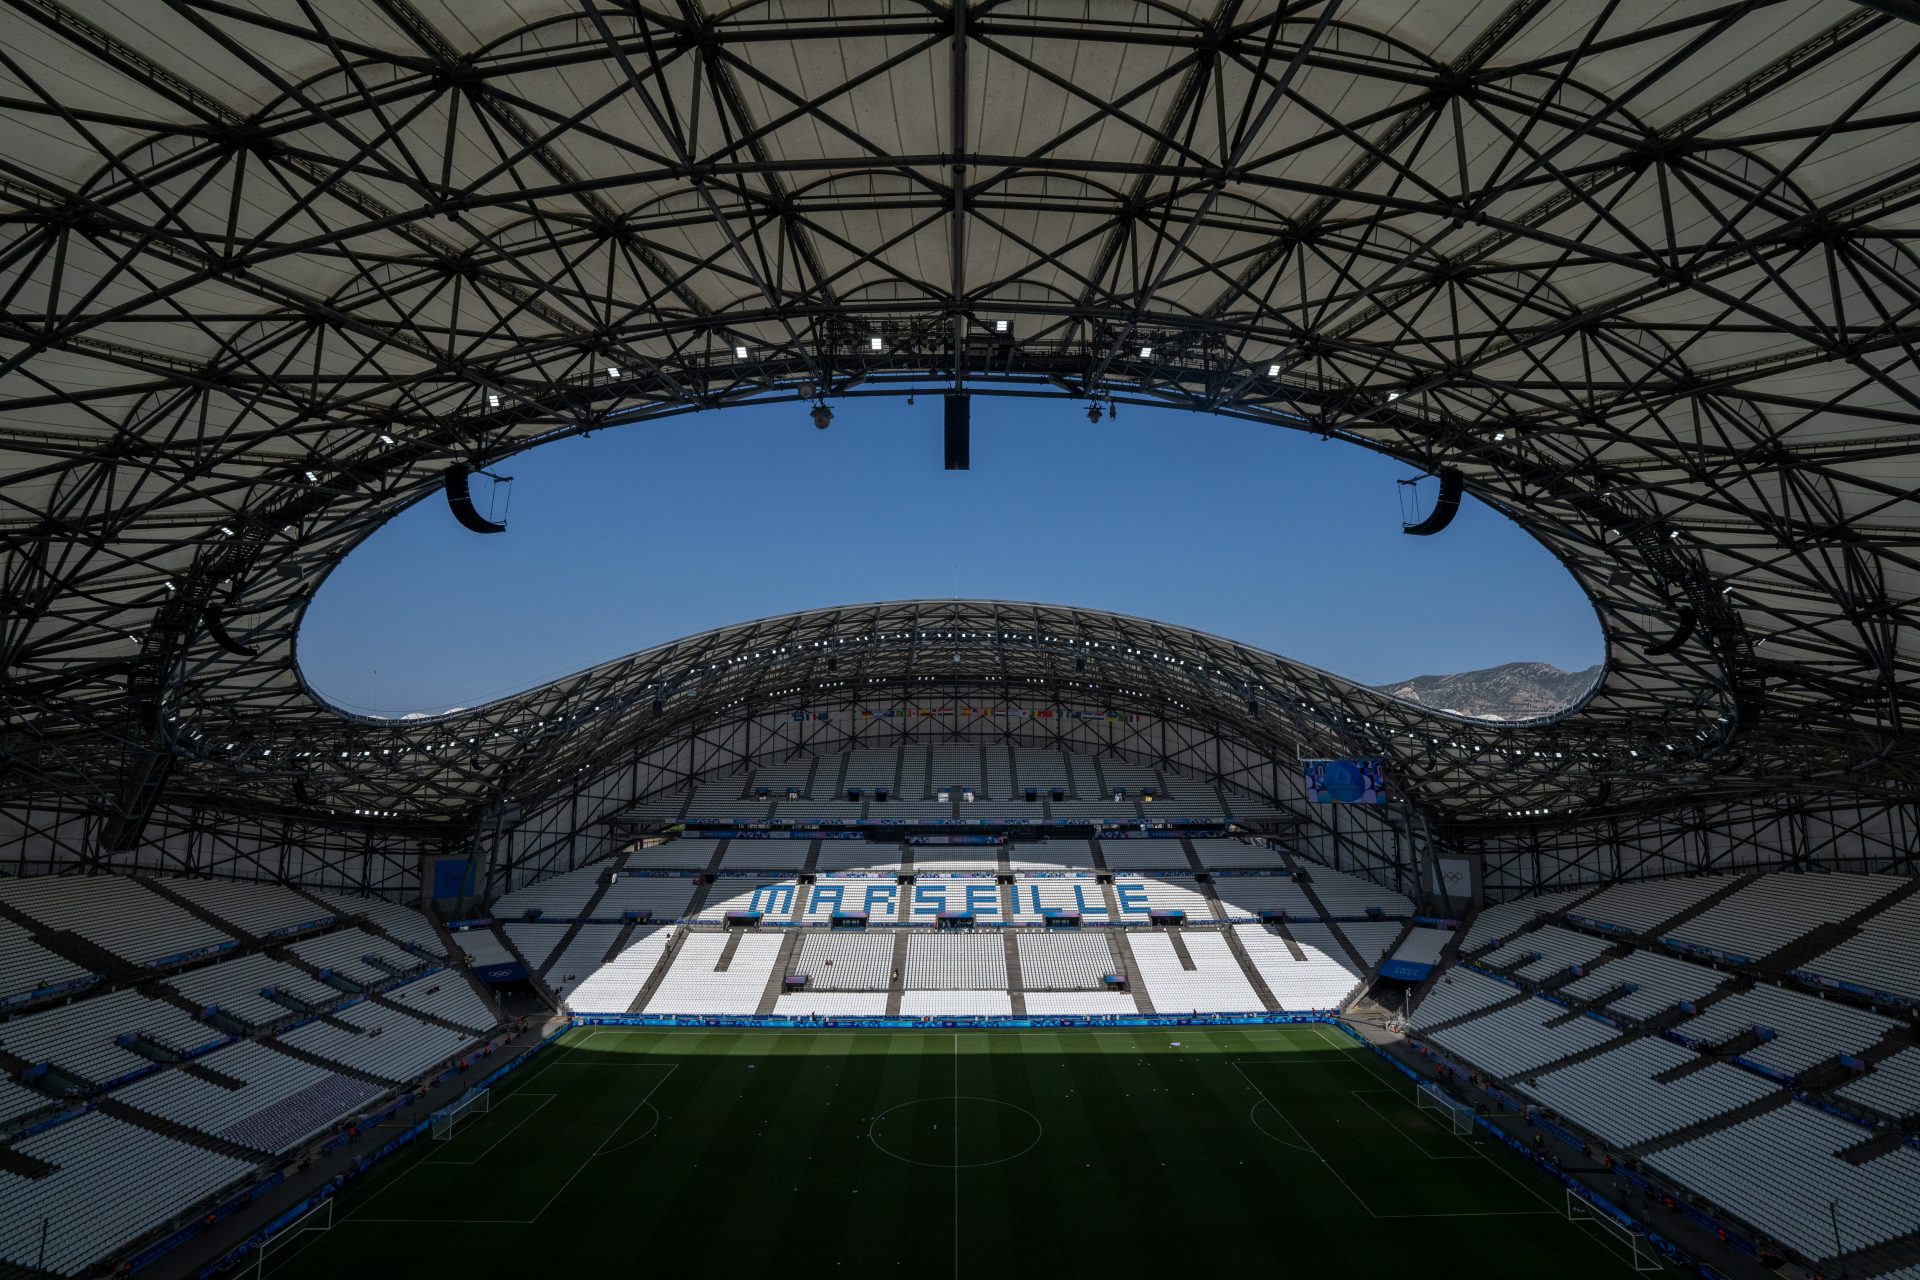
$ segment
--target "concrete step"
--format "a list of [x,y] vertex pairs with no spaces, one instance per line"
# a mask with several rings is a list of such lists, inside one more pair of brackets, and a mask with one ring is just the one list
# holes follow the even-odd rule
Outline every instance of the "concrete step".
[[1759,878],[1759,873],[1754,873],[1740,877],[1701,900],[1653,926],[1640,936],[1641,941],[1650,945],[1671,934],[1675,929],[1696,918]]
[[899,931],[894,934],[892,958],[890,964],[891,975],[889,984],[885,1014],[890,1017],[899,1017],[904,991],[903,983],[907,957],[907,932]]

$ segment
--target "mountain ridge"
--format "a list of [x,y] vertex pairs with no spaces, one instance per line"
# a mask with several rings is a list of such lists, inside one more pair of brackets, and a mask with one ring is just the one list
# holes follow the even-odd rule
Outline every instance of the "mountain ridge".
[[1569,672],[1545,662],[1515,662],[1472,671],[1440,675],[1426,675],[1370,686],[1376,691],[1440,711],[1478,719],[1505,721],[1532,719],[1560,713],[1577,703],[1590,689],[1603,671],[1600,663],[1580,671]]

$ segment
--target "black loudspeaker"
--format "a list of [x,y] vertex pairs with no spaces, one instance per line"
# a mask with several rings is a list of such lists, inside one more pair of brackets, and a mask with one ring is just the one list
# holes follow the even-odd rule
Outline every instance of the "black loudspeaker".
[[964,471],[970,469],[970,396],[950,393],[945,398],[944,466],[947,471]]
[[1032,803],[1037,802],[1038,797],[1037,788],[1031,787],[1024,788],[1024,798],[1027,803]]

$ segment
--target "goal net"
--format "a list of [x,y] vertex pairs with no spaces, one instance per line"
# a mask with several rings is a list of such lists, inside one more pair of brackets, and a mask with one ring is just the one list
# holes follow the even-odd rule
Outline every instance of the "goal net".
[[485,1114],[490,1111],[490,1090],[483,1088],[462,1098],[450,1106],[434,1111],[431,1117],[432,1137],[436,1140],[447,1140],[453,1137],[459,1122],[472,1115]]
[[1628,1261],[1636,1272],[1658,1272],[1664,1266],[1659,1253],[1642,1233],[1592,1204],[1571,1187],[1566,1192],[1566,1217],[1605,1240]]
[[255,1264],[251,1272],[257,1278],[266,1274],[270,1257],[280,1257],[288,1246],[302,1240],[311,1233],[329,1231],[333,1225],[334,1200],[330,1196],[262,1242],[255,1251]]
[[1416,1102],[1419,1110],[1434,1113],[1434,1118],[1457,1136],[1471,1136],[1474,1126],[1474,1112],[1470,1106],[1454,1100],[1433,1084],[1422,1082],[1416,1088]]

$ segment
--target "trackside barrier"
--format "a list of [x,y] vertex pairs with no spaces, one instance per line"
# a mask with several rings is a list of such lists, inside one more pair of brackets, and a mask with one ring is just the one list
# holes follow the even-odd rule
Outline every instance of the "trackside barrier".
[[[408,1146],[430,1130],[430,1120],[423,1120],[367,1155],[357,1158],[350,1169],[336,1176],[315,1193],[287,1209],[212,1263],[208,1264],[195,1273],[196,1280],[203,1280],[230,1271],[261,1244],[394,1154]],[[565,1024],[483,1079],[481,1086],[488,1086],[512,1073],[573,1028]],[[140,1255],[131,1268],[135,1271],[200,1233],[204,1226],[195,1224]],[[257,1197],[263,1191],[281,1182],[283,1175],[277,1173],[215,1213],[220,1216]],[[322,1150],[329,1150],[340,1144],[338,1138]]]

